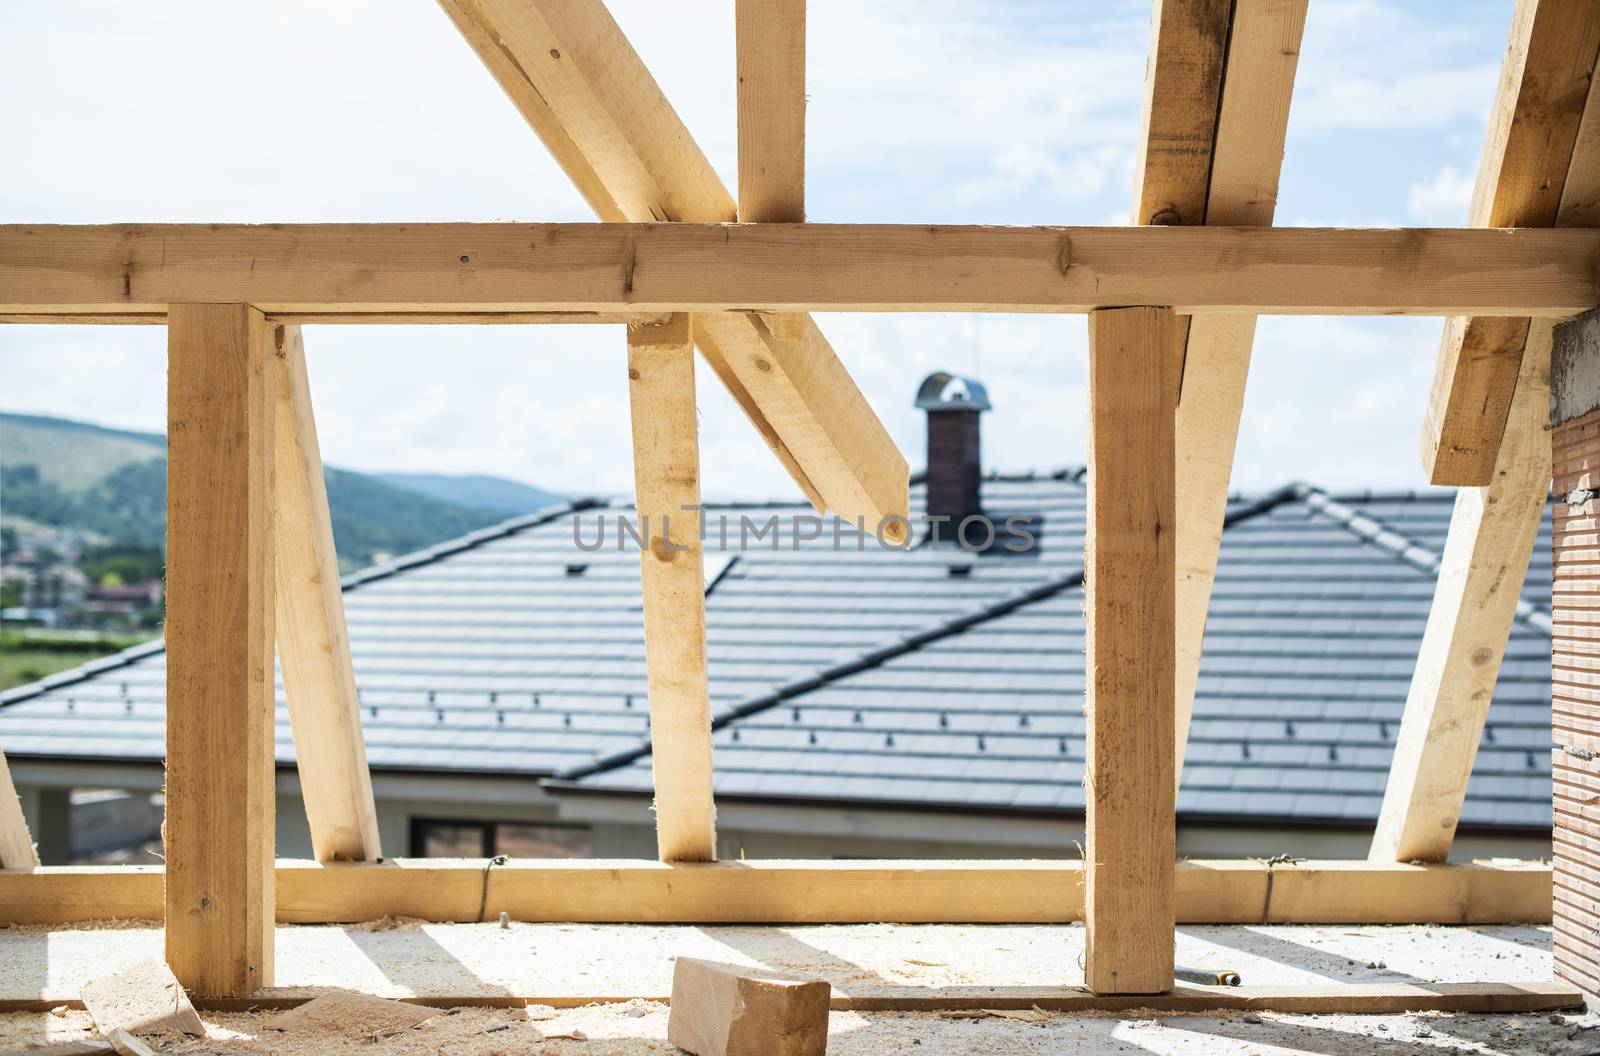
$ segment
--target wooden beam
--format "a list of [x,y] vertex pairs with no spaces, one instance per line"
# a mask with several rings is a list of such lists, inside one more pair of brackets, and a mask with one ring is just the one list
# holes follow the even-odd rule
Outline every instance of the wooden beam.
[[1086,730],[1085,979],[1097,993],[1154,993],[1170,990],[1173,984],[1175,819],[1174,812],[1174,421],[1179,383],[1179,337],[1173,312],[1160,308],[1125,308],[1092,313],[1089,320],[1089,510],[1085,538]]
[[1152,46],[1147,61],[1145,99],[1135,173],[1133,223],[1166,226],[1203,224],[1223,80],[1224,54],[1233,0],[1154,0],[1151,25]]
[[[1518,0],[1468,219],[1471,227],[1547,227],[1564,221],[1558,216],[1570,167],[1600,164],[1574,152],[1600,52],[1600,15],[1593,0]],[[1485,313],[1473,318],[1454,318],[1445,327],[1420,443],[1421,458],[1430,481],[1437,484],[1484,486],[1492,479],[1528,333],[1529,319],[1484,317],[1514,313]]]
[[715,858],[715,813],[712,794],[712,750],[707,676],[699,476],[698,416],[695,395],[693,346],[689,316],[675,315],[665,323],[628,328],[628,364],[638,528],[649,544],[640,554],[659,858],[665,861],[709,861]]
[[202,995],[240,996],[273,982],[274,703],[273,625],[274,333],[260,312],[243,304],[173,304],[168,318],[168,504],[166,606],[167,729],[165,849],[166,960],[185,987]]
[[738,141],[738,216],[741,222],[804,222],[805,213],[806,0],[736,0],[736,36]]
[[[1194,316],[1188,325],[1176,422],[1177,521],[1176,536],[1177,602],[1175,780],[1180,785],[1247,379],[1256,325],[1255,316]],[[1208,225],[1267,226],[1273,222],[1290,106],[1308,0],[1276,0],[1236,5],[1228,32],[1226,71],[1218,112],[1203,222]],[[1191,109],[1193,100],[1161,97],[1150,105]],[[1181,52],[1194,47],[1176,39],[1170,43]],[[1158,50],[1169,42],[1157,40]]]
[[[836,990],[829,1002],[830,1011],[943,1013],[1005,1010],[1026,1013],[1036,1010],[1069,1014],[1122,1013],[1166,1015],[1206,1012],[1273,1012],[1306,1015],[1393,1015],[1405,1013],[1528,1013],[1583,1008],[1584,996],[1578,987],[1561,982],[1523,982],[1327,984],[1305,986],[1175,987],[1171,993],[1155,995],[1099,995],[1080,987],[1019,986],[1015,987],[969,986],[876,988],[858,995]],[[513,994],[439,993],[398,999],[434,1008],[518,1008],[535,1005],[572,1009],[595,1004],[652,1001],[670,1003],[670,994],[650,991],[624,992],[595,985],[577,994],[570,987]],[[310,996],[286,996],[281,992],[249,998],[195,998],[194,1006],[202,1011],[245,1013],[294,1008],[313,1000]],[[45,1012],[59,1007],[82,1008],[82,999],[53,997],[0,998],[0,1013]]]
[[297,767],[315,858],[320,861],[367,861],[381,857],[377,819],[348,637],[339,574],[300,326],[275,327],[275,483],[276,625],[278,652],[295,746]]
[[1533,323],[1526,353],[1521,359],[1515,394],[1489,486],[1464,488],[1457,494],[1434,596],[1410,688],[1370,856],[1375,861],[1444,861],[1450,850],[1550,487],[1549,374],[1552,323],[1547,320]]
[[[1074,313],[1170,299],[1177,311],[1200,314],[1461,314],[1466,311],[1565,317],[1597,306],[1592,262],[1600,252],[1600,230],[1340,229],[1219,227],[998,228],[885,225],[495,224],[0,226],[0,314],[156,311],[171,303],[243,301],[288,322],[302,312],[385,313],[408,308],[457,313],[539,311],[735,312],[846,311],[985,311]],[[750,376],[767,376],[759,356],[745,364]]]
[[40,865],[38,854],[30,835],[26,819],[3,752],[0,752],[0,868],[19,869],[35,867]]
[[[439,0],[442,7],[602,220],[724,222],[735,220],[736,203],[601,0]],[[770,365],[790,356],[767,331],[742,318],[720,321],[716,337],[697,324],[695,338],[711,367],[814,507],[851,519],[862,517],[870,524],[908,513],[907,464],[819,330],[806,319],[803,343],[808,360],[803,370],[770,370]]]
[[[739,861],[667,864],[630,860],[517,860],[493,865],[486,860],[388,859],[381,863],[329,864],[284,859],[277,863],[277,918],[280,923],[356,922],[389,916],[464,922],[495,919],[502,910],[517,920],[601,923],[1066,923],[1083,920],[1082,865],[1077,861]],[[1552,909],[1551,866],[1541,861],[1471,865],[1419,865],[1357,861],[1185,860],[1176,867],[1176,916],[1179,923],[1548,924]],[[153,918],[162,915],[161,866],[67,866],[0,871],[0,925],[55,924],[110,918]]]
[[[380,314],[327,312],[296,313],[290,320],[267,313],[268,320],[276,324],[291,323],[314,324],[360,324],[390,323],[404,325],[465,323],[475,325],[506,324],[510,325],[595,324],[621,325],[659,320],[665,313],[601,312],[506,312],[502,313],[402,312]],[[26,314],[0,314],[0,324],[111,325],[166,325],[166,313],[163,309],[145,312],[58,314],[46,317]]]

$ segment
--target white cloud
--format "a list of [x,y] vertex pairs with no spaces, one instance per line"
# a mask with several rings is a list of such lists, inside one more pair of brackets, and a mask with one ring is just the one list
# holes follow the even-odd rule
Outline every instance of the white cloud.
[[1457,226],[1465,223],[1474,188],[1473,177],[1459,171],[1452,165],[1444,165],[1430,182],[1413,184],[1408,191],[1407,210],[1412,219],[1426,222],[1447,223]]
[[1492,98],[1497,66],[1475,66],[1470,68],[1411,73],[1392,78],[1345,78],[1308,85],[1298,89],[1294,107],[1295,119],[1308,128],[1392,129],[1437,126],[1459,119],[1480,120],[1486,113]]
[[[0,96],[23,104],[0,110],[6,150],[0,221],[589,220],[587,207],[442,13],[429,2],[286,0],[255,6],[171,0],[152,7],[100,0],[60,0],[52,4],[0,4]],[[1126,223],[1148,36],[1149,0],[813,0],[810,10],[809,211],[817,220],[1054,223]],[[308,328],[308,352],[325,457],[353,468],[497,473],[576,493],[631,489],[622,334],[614,327],[323,327]],[[1431,195],[1450,186],[1436,167],[1448,160],[1465,173],[1488,104],[1510,7],[1317,0],[1306,31],[1286,164],[1302,166],[1280,218],[1396,216],[1413,181]],[[1437,337],[1436,320],[1262,320],[1237,477],[1252,488],[1303,476],[1340,484],[1403,484],[1421,478],[1413,451]],[[933,368],[979,373],[996,405],[985,421],[986,459],[993,467],[1046,469],[1084,458],[1085,324],[1077,316],[833,315],[821,320],[836,349],[913,465],[922,462],[923,420],[910,406],[916,381]],[[0,327],[0,408],[59,414],[147,430],[164,425],[163,333],[160,328]],[[726,0],[611,0],[618,20],[730,187],[736,155],[732,11]],[[704,487],[709,496],[793,494],[785,474],[711,375],[699,372]],[[1405,169],[1374,155],[1367,129],[1399,128],[1428,160]]]

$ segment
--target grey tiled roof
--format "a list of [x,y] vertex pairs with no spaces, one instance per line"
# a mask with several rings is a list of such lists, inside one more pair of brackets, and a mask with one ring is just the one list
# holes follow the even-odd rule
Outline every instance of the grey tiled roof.
[[[706,599],[719,796],[938,805],[955,810],[1081,811],[1083,746],[1081,577],[1085,495],[1080,472],[987,479],[984,499],[992,514],[1027,513],[1038,519],[1039,547],[1027,556],[976,556],[949,546],[900,551],[833,549],[831,538],[738,553]],[[644,793],[649,790],[648,728],[637,554],[614,547],[583,553],[573,543],[573,518],[592,542],[598,517],[629,513],[627,506],[600,504],[526,517],[346,580],[346,606],[371,764],[376,769],[567,775],[554,789]],[[1376,812],[1450,514],[1450,493],[1343,496],[1338,502],[1306,487],[1232,504],[1207,636],[1180,810],[1190,815],[1370,822]],[[164,662],[155,645],[0,696],[0,748],[16,756],[156,760],[164,755]],[[1549,523],[1545,524],[1462,818],[1465,825],[1521,828],[1549,825]],[[714,550],[719,517],[784,518],[810,512],[797,506],[720,506],[707,512]],[[280,694],[277,739],[280,765],[294,759]]]
[[[1335,501],[1314,489],[1300,488],[1254,512],[1238,504],[1223,540],[1178,808],[1188,818],[1286,819],[1370,824],[1378,811],[1451,512],[1451,493],[1347,496]],[[953,810],[1082,812],[1084,747],[1082,591],[1079,583],[1064,583],[1060,591],[817,687],[788,695],[717,729],[715,788],[720,796],[942,805]],[[1545,518],[1461,818],[1467,828],[1541,828],[1550,825],[1549,517]],[[571,791],[648,791],[648,755],[572,776],[556,785]]]

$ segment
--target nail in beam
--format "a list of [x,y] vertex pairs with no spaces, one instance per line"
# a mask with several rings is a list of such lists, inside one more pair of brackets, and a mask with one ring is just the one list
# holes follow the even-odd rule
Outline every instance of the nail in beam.
[[167,735],[165,846],[166,959],[187,990],[204,996],[242,996],[273,982],[274,853],[274,708],[273,327],[259,310],[243,304],[173,304],[168,312],[168,505],[166,601]]
[[1179,332],[1171,309],[1140,307],[1091,312],[1089,319],[1089,515],[1085,542],[1086,720],[1085,977],[1096,993],[1158,993],[1173,988],[1175,853],[1174,783],[1175,595],[1175,509],[1174,430],[1179,381]]

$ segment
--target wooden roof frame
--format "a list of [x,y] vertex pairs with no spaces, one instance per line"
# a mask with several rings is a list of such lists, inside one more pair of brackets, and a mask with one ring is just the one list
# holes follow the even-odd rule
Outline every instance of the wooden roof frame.
[[[1172,989],[1172,929],[1177,920],[1549,920],[1549,868],[1402,863],[1409,853],[1442,861],[1454,825],[1423,843],[1387,837],[1458,808],[1482,716],[1449,690],[1466,641],[1503,635],[1513,597],[1480,586],[1517,573],[1548,483],[1548,439],[1532,412],[1541,379],[1522,354],[1555,321],[1597,306],[1600,251],[1600,23],[1587,0],[1519,0],[1469,229],[1334,230],[1270,228],[1306,0],[1156,0],[1132,228],[821,225],[804,223],[804,0],[737,0],[739,197],[729,195],[600,0],[438,0],[601,219],[602,224],[0,225],[0,322],[168,324],[172,363],[169,555],[177,577],[169,614],[169,856],[167,869],[38,869],[8,786],[0,780],[0,921],[41,923],[165,907],[169,959],[185,982],[207,994],[238,997],[271,982],[272,920],[337,920],[391,913],[464,921],[500,905],[529,920],[1086,920],[1090,987],[1108,995]],[[326,578],[332,547],[298,325],[309,322],[626,323],[640,509],[677,507],[698,497],[692,354],[696,346],[814,506],[882,525],[908,513],[906,463],[808,313],[812,311],[999,311],[1090,316],[1089,845],[1082,863],[717,863],[698,551],[655,536],[641,555],[663,863],[380,863],[340,600]],[[1428,630],[1371,861],[1359,863],[1173,863],[1173,806],[1257,314],[1431,314],[1448,318],[1422,449],[1432,479],[1465,484]],[[318,739],[299,755],[319,864],[271,862],[271,654],[274,638],[283,661],[296,740]],[[1432,751],[1441,722],[1463,731],[1447,760]],[[1417,772],[1450,777],[1412,795]]]

